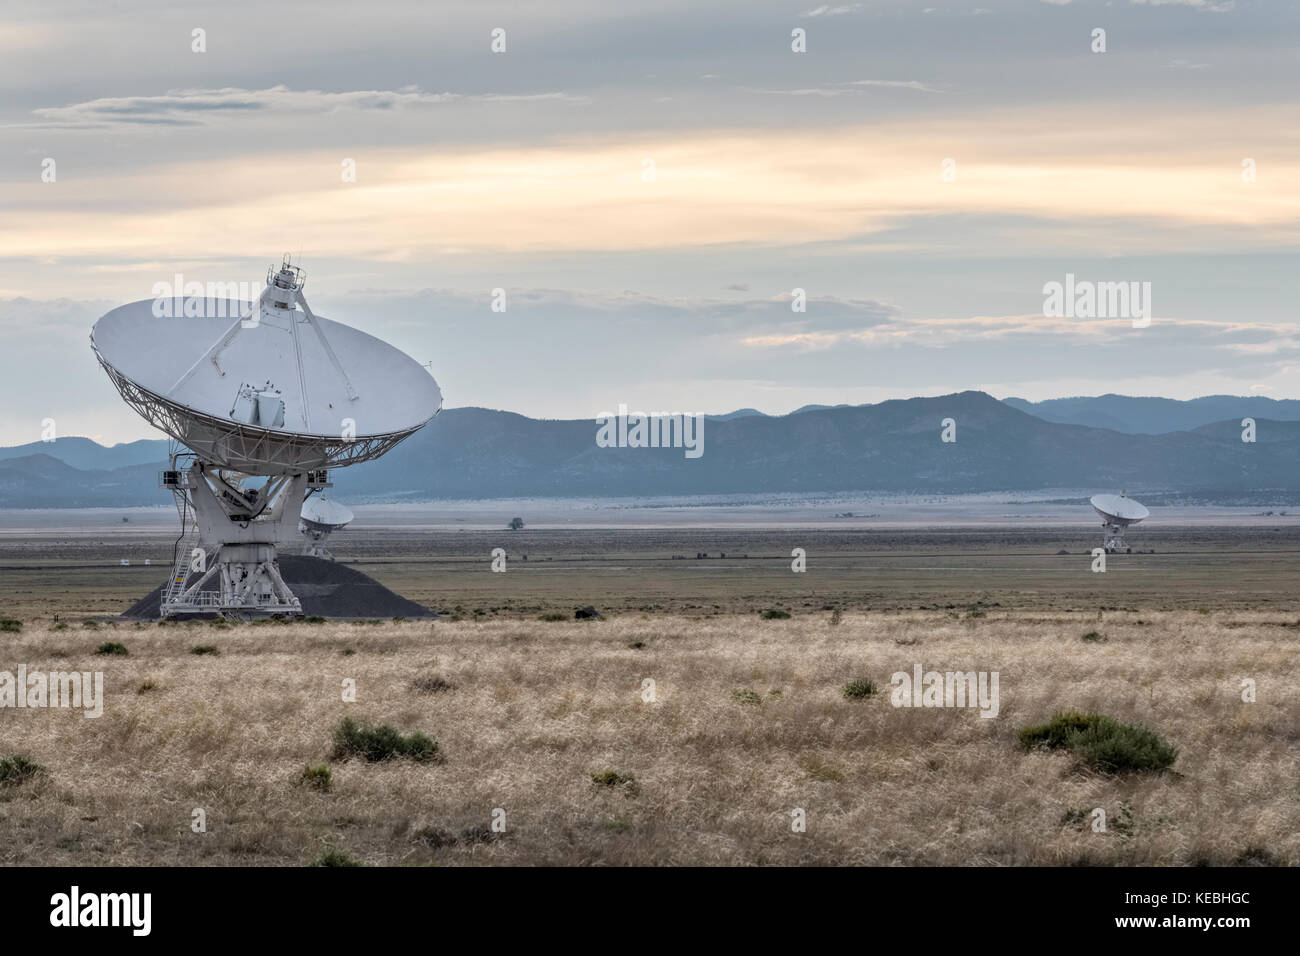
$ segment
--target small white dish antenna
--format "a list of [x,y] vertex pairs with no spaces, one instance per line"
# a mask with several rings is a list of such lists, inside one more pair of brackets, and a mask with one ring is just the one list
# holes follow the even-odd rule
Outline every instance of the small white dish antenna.
[[1091,506],[1103,520],[1104,536],[1103,547],[1107,553],[1131,553],[1131,548],[1125,538],[1125,531],[1130,526],[1136,524],[1149,517],[1150,512],[1145,506],[1127,497],[1124,491],[1120,495],[1108,494],[1095,495],[1090,500]]
[[333,531],[339,530],[351,523],[354,517],[353,513],[350,509],[333,499],[320,495],[313,495],[304,500],[299,523],[299,531],[307,538],[302,554],[333,561],[333,556],[324,544]]

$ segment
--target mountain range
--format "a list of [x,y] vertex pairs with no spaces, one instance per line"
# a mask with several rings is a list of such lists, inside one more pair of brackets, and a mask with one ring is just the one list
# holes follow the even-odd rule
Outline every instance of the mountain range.
[[[1300,402],[1218,396],[1189,401],[1105,396],[1031,403],[969,391],[946,396],[906,399],[859,406],[807,407],[779,417],[747,409],[707,419],[701,458],[687,458],[681,448],[603,448],[596,445],[597,425],[591,420],[541,420],[484,408],[452,408],[379,460],[334,472],[335,494],[347,501],[414,501],[434,498],[573,497],[878,491],[916,494],[1078,488],[1189,496],[1205,500],[1288,504],[1300,491]],[[155,481],[167,458],[167,440],[146,440],[105,448],[84,437],[0,449],[0,508],[148,505],[166,502]],[[1256,418],[1256,442],[1242,442],[1241,418]],[[955,442],[941,440],[942,421],[955,421]],[[1151,433],[1171,421],[1185,427]]]

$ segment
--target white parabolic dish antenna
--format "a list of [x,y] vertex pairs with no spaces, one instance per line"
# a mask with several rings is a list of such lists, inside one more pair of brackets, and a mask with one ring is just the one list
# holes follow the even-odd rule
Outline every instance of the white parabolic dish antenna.
[[348,525],[355,517],[349,508],[333,499],[320,495],[311,495],[304,501],[299,524],[299,529],[307,538],[302,554],[333,560],[333,556],[326,547],[325,543],[331,533]]
[[1105,530],[1104,548],[1109,553],[1132,550],[1124,538],[1125,529],[1149,517],[1150,512],[1146,507],[1123,494],[1101,494],[1091,497],[1090,503],[1094,510],[1102,517]]
[[[325,469],[376,459],[429,422],[441,410],[442,392],[427,370],[400,350],[358,329],[314,315],[303,295],[304,273],[286,258],[280,268],[268,270],[267,284],[256,302],[199,296],[141,300],[113,309],[96,322],[90,335],[94,353],[125,401],[153,425],[193,451],[173,455],[173,470],[163,473],[162,486],[176,492],[179,506],[194,507],[200,546],[191,555],[181,551],[163,597],[162,615],[195,611],[300,613],[300,604],[280,579],[274,545],[297,525],[305,491],[330,486]],[[175,458],[190,456],[194,463],[180,471]],[[255,475],[269,478],[261,488],[247,482]]]
[[350,509],[333,499],[318,495],[310,497],[304,502],[301,514],[302,523],[330,530],[335,530],[347,526],[355,517]]
[[[312,315],[301,295],[301,287],[284,291],[268,284],[267,291],[285,294],[286,309],[264,293],[257,306],[235,300],[199,299],[191,308],[202,316],[185,315],[186,299],[173,299],[158,317],[153,299],[134,302],[109,311],[94,326],[90,337],[95,354],[123,397],[144,419],[195,451],[201,459],[216,466],[255,475],[290,474],[360,462],[377,457],[430,421],[442,407],[441,390],[427,370],[400,350],[355,328]],[[283,403],[283,416],[258,417],[267,402],[258,402],[268,383]]]

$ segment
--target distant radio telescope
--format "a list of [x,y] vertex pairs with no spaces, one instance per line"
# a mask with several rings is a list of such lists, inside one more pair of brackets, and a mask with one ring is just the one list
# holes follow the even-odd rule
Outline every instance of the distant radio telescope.
[[1090,504],[1103,520],[1104,534],[1103,547],[1107,553],[1131,553],[1131,548],[1123,535],[1129,526],[1136,524],[1149,517],[1150,512],[1145,506],[1129,498],[1123,492],[1119,495],[1109,494],[1094,495],[1090,500]]
[[355,517],[350,509],[338,502],[322,495],[313,495],[304,500],[299,523],[299,531],[305,535],[307,540],[302,554],[333,561],[333,556],[324,545],[331,532],[341,529],[349,524]]
[[91,333],[92,350],[124,400],[150,423],[186,447],[175,450],[159,484],[174,493],[185,530],[197,525],[197,540],[178,547],[173,572],[162,594],[161,616],[205,612],[239,617],[272,613],[301,614],[301,604],[280,575],[276,547],[293,537],[307,491],[330,487],[327,469],[376,459],[427,424],[442,408],[442,392],[427,370],[400,350],[355,328],[315,315],[302,293],[306,275],[286,257],[279,268],[268,269],[267,284],[255,303],[226,298],[180,297],[167,301],[143,300],[118,307],[97,320]]

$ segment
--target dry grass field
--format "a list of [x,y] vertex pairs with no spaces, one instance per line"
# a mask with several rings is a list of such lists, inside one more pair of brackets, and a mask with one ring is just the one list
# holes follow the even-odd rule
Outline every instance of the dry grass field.
[[[1057,612],[974,608],[937,610],[812,612],[777,621],[732,612],[709,617],[626,612],[602,621],[477,620],[373,623],[52,627],[45,618],[3,635],[5,668],[104,671],[107,701],[99,720],[66,710],[0,710],[0,757],[26,753],[47,773],[0,787],[0,862],[7,864],[305,864],[332,848],[368,864],[1300,864],[1300,631],[1294,615],[1265,610]],[[1064,707],[1096,711],[1153,728],[1180,751],[1171,772],[1110,775],[1080,768],[1066,752],[1024,752],[1016,732]],[[918,663],[927,669],[999,671],[1000,714],[985,720],[974,710],[893,708],[889,675]],[[332,759],[332,733],[344,717],[425,733],[438,743],[442,761]],[[305,766],[328,762],[333,786],[324,793],[300,781]],[[869,699],[846,700],[842,687],[868,677],[881,689]],[[1087,815],[1098,806],[1108,813],[1107,833],[1093,833]],[[102,641],[122,642],[127,656],[95,655]],[[1256,681],[1258,702],[1241,702],[1241,679]],[[206,812],[207,833],[191,831],[194,809]],[[806,811],[806,832],[791,831],[794,808]],[[642,701],[644,679],[654,679],[657,702]],[[346,679],[356,681],[357,701],[341,700]],[[496,808],[505,812],[505,832],[490,830]],[[606,786],[592,780],[607,769],[622,775]],[[219,654],[191,654],[198,645],[215,645]]]

